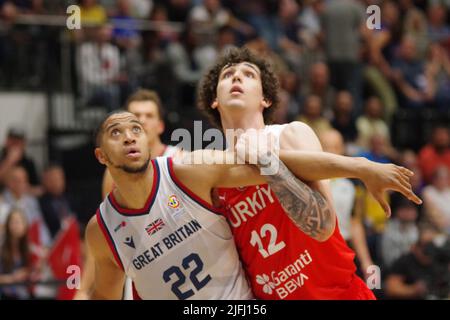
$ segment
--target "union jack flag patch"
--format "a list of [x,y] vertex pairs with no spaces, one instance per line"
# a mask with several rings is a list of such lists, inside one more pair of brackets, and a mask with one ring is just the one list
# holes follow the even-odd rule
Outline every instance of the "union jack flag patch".
[[162,219],[160,218],[157,219],[149,224],[145,229],[148,235],[152,235],[154,234],[163,228],[165,225]]

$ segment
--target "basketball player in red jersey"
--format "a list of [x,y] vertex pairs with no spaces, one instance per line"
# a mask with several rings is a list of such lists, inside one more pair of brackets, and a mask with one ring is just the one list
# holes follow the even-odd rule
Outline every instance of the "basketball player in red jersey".
[[[220,189],[215,192],[217,200],[227,209],[225,214],[230,224],[239,253],[255,296],[261,299],[376,299],[366,285],[355,273],[354,252],[349,249],[339,231],[327,181],[314,181],[307,184],[294,177],[281,162],[278,174],[267,176],[268,184],[242,188]],[[323,151],[318,138],[308,126],[298,121],[279,126],[266,126],[265,122],[277,105],[278,82],[268,63],[245,49],[232,49],[216,63],[204,77],[199,90],[199,107],[208,113],[212,120],[224,130],[231,129],[262,129],[278,138],[281,150],[300,150]],[[373,195],[389,215],[391,210],[384,198],[384,192],[378,192]],[[422,203],[412,192],[407,197],[417,203]]]

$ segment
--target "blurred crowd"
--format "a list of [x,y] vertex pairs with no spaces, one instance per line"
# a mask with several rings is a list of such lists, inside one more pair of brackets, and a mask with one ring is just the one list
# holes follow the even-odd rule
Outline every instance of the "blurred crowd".
[[[358,182],[342,179],[332,181],[332,189],[342,234],[356,253],[360,275],[371,281],[370,265],[380,266],[382,283],[375,290],[378,298],[413,299],[441,299],[450,297],[450,19],[450,1],[440,0],[371,1],[367,0],[245,0],[82,0],[78,1],[0,0],[0,15],[3,21],[0,33],[0,87],[4,90],[24,89],[35,90],[45,86],[44,60],[48,59],[47,50],[58,48],[40,26],[15,24],[15,20],[24,15],[63,14],[70,4],[80,5],[82,30],[68,31],[74,58],[72,62],[75,76],[73,91],[83,106],[117,109],[136,88],[151,88],[159,93],[166,108],[179,114],[187,121],[193,121],[188,115],[195,115],[196,87],[202,75],[221,53],[233,46],[245,45],[270,61],[279,76],[281,103],[274,116],[275,124],[298,120],[309,124],[319,137],[326,151],[353,156],[365,157],[376,162],[400,164],[414,171],[413,189],[425,202],[420,208],[396,195],[391,196],[392,217],[388,219],[380,206]],[[70,195],[66,194],[63,167],[52,163],[41,173],[36,172],[33,162],[24,152],[26,139],[22,131],[11,128],[0,157],[0,184],[3,188],[0,201],[0,234],[3,238],[0,252],[0,298],[27,298],[31,292],[22,287],[1,285],[42,278],[53,245],[62,231],[67,233],[77,216]],[[366,8],[374,3],[381,9],[380,24],[374,29],[368,28]],[[29,229],[40,220],[37,239],[41,252],[32,251]],[[27,268],[30,250],[37,256],[35,266],[40,272]]]

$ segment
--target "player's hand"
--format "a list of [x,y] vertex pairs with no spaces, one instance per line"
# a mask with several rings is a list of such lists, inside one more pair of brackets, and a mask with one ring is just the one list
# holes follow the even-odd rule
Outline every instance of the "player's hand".
[[278,156],[279,152],[279,148],[278,141],[274,135],[263,130],[258,130],[250,129],[241,135],[237,141],[235,148],[237,155],[238,159],[246,163],[258,165],[266,165],[270,164],[265,162],[269,161],[271,156],[274,155]]
[[422,204],[422,200],[413,192],[410,182],[410,178],[415,174],[406,168],[392,164],[379,164],[368,160],[366,168],[362,174],[361,180],[362,180],[368,190],[380,204],[389,218],[391,214],[391,209],[386,200],[385,196],[385,192],[389,190],[400,192],[402,194],[411,201],[419,205]]

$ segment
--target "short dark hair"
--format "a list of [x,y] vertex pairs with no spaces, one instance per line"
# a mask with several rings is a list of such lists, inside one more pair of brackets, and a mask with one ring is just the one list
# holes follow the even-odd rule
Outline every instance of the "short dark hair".
[[8,130],[7,137],[12,138],[18,139],[25,140],[25,131],[21,128],[15,127],[13,127]]
[[129,107],[132,102],[138,102],[151,101],[155,103],[157,107],[160,120],[161,119],[163,119],[163,112],[162,103],[160,98],[157,92],[153,90],[143,89],[138,89],[138,90],[128,97],[128,98],[125,104],[125,109],[129,111]]
[[95,146],[96,147],[100,147],[101,141],[100,137],[103,133],[104,127],[104,123],[113,115],[123,113],[128,113],[129,111],[121,109],[117,109],[110,112],[103,116],[94,130],[93,134],[93,138]]
[[270,63],[254,54],[247,48],[233,48],[227,51],[204,76],[198,88],[198,108],[204,112],[210,119],[213,124],[220,127],[221,123],[220,115],[218,110],[210,107],[216,98],[217,87],[221,71],[225,66],[230,65],[238,64],[242,62],[248,62],[255,65],[260,69],[261,75],[261,80],[264,97],[272,103],[271,107],[264,109],[263,114],[264,120],[267,124],[271,122],[271,117],[279,102],[278,94],[279,84],[278,79],[274,72]]

